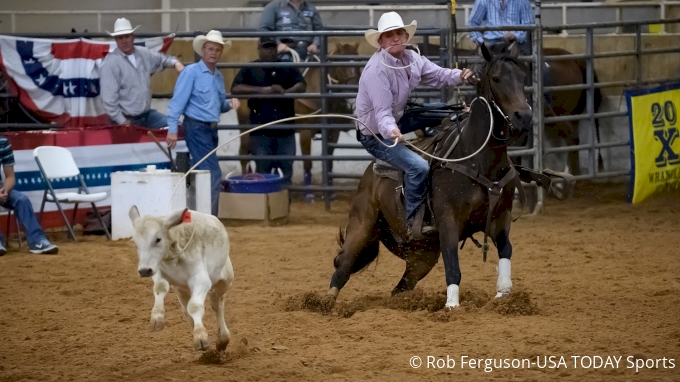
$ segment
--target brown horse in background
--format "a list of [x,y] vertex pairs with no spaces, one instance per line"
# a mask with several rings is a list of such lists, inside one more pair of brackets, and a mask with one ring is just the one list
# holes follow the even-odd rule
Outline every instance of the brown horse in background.
[[[329,67],[327,81],[334,84],[358,84],[361,73],[359,67]],[[296,116],[319,114],[321,109],[321,99],[296,98],[295,103]],[[303,69],[304,77],[307,87],[307,92],[314,93],[320,92],[321,84],[320,71],[318,67]],[[300,144],[302,155],[311,156],[311,142],[315,135],[320,132],[320,129],[302,129],[298,131],[300,135]],[[328,98],[328,113],[353,114],[353,107],[346,100],[337,98]],[[358,44],[346,44],[336,43],[336,49],[329,55],[358,55]],[[242,102],[241,106],[237,112],[239,124],[249,124],[249,112],[246,102]],[[251,154],[248,134],[241,137],[239,155],[247,155]],[[305,185],[311,185],[311,176],[312,160],[304,160]],[[329,130],[329,142],[337,142],[340,132],[339,130]],[[311,123],[321,123],[318,118],[296,120],[300,123],[306,124]],[[242,174],[248,172],[247,161],[241,160]],[[330,118],[328,123],[347,123],[342,119],[334,120]],[[313,200],[314,195],[310,193],[305,196],[305,200]],[[328,154],[332,155],[335,148],[328,148]],[[332,170],[332,160],[329,164],[329,171]]]

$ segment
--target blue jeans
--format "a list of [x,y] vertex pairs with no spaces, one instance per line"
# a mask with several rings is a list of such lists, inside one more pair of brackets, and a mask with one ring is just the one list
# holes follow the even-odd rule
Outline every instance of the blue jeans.
[[[218,146],[218,133],[216,129],[192,119],[185,118],[183,123],[184,131],[184,138],[190,154],[192,167],[199,161]],[[211,214],[217,217],[222,174],[218,161],[216,153],[213,153],[197,167],[197,169],[210,171],[211,181]]]
[[[389,148],[380,143],[373,135],[368,136],[360,134],[360,142],[372,156],[385,162],[400,170],[404,171],[404,188],[407,223],[412,224],[415,213],[420,205],[425,199],[427,192],[427,184],[429,173],[429,165],[426,160],[402,144]],[[390,145],[393,144],[393,140],[380,137],[383,142]]]
[[[286,136],[274,136],[256,135],[250,134],[250,147],[251,151],[254,156],[267,155],[296,155],[296,143],[294,134]],[[284,185],[290,185],[292,182],[293,168],[293,160],[259,160],[255,159],[256,165],[258,173],[271,173],[272,169],[281,168],[284,177],[283,182]]]
[[[27,241],[30,248],[33,248],[43,240],[47,240],[41,227],[37,220],[31,203],[27,196],[20,192],[13,189],[9,191],[8,198],[5,202],[1,204],[4,208],[12,209],[18,218],[26,233]],[[0,244],[2,241],[2,235],[0,232]]]
[[150,128],[162,128],[168,126],[167,120],[167,116],[151,108],[150,110],[146,112],[132,118],[131,124],[135,126],[140,126]]

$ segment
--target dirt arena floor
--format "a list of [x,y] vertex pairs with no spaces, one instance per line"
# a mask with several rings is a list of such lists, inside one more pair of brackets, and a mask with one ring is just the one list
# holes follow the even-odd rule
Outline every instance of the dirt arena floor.
[[[549,201],[542,216],[524,216],[512,226],[514,295],[498,300],[492,298],[495,290],[497,255],[483,264],[480,251],[468,242],[462,253],[461,307],[450,313],[443,310],[445,286],[442,262],[420,283],[416,292],[396,298],[389,298],[403,271],[403,262],[383,249],[377,263],[351,278],[330,315],[308,310],[314,292],[325,293],[332,273],[338,227],[347,217],[348,201],[335,202],[329,214],[321,204],[293,204],[290,225],[269,228],[262,225],[229,227],[236,281],[227,296],[227,323],[233,338],[225,354],[195,352],[190,332],[173,292],[166,297],[166,326],[162,332],[149,332],[148,321],[153,302],[152,281],[138,277],[135,245],[127,240],[108,242],[101,237],[84,237],[80,243],[67,242],[64,234],[52,235],[60,246],[59,256],[30,255],[14,246],[0,261],[0,381],[120,381],[275,381],[444,380],[479,381],[502,380],[525,381],[680,381],[680,196],[660,198],[635,207],[625,202],[625,187],[621,185],[581,186],[575,198],[565,202]],[[206,308],[206,323],[214,349],[215,319],[211,308]],[[487,372],[485,363],[470,363],[470,359],[493,359]]]

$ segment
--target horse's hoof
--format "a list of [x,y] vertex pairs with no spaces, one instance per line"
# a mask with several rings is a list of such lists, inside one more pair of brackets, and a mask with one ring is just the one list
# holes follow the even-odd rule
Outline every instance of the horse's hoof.
[[451,312],[455,310],[455,309],[459,307],[459,304],[454,304],[456,305],[446,305],[444,309],[447,312]]
[[323,314],[330,314],[332,311],[336,303],[336,297],[333,297],[335,296],[329,294],[321,298],[320,302],[319,303],[319,311]]
[[510,293],[509,291],[505,291],[505,292],[498,291],[495,297],[496,298],[501,298],[501,297],[509,295]]
[[304,195],[304,202],[307,203],[313,203],[315,200],[315,195],[311,193],[308,193]]

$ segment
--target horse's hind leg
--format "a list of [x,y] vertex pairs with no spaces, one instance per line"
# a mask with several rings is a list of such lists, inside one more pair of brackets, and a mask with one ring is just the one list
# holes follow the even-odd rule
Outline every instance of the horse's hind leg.
[[[304,129],[299,131],[299,135],[301,152],[302,156],[311,156],[311,147],[313,135],[313,131],[308,129]],[[312,176],[311,172],[312,168],[312,161],[306,158],[303,162],[304,175],[303,182],[303,186],[310,186],[312,183]],[[305,191],[304,198],[305,202],[310,202],[314,201],[314,194],[310,191]]]
[[[241,136],[240,140],[239,151],[239,155],[249,155],[250,153],[250,140],[249,133],[245,135]],[[242,174],[246,174],[247,172],[247,165],[248,161],[246,160],[242,160],[240,161],[242,170]],[[241,134],[244,131],[246,130],[241,130]]]
[[356,196],[344,234],[341,231],[340,240],[341,247],[339,253],[334,260],[334,264],[336,269],[331,279],[329,293],[334,299],[338,294],[341,288],[342,289],[349,279],[351,274],[355,273],[364,268],[368,265],[377,257],[379,248],[379,239],[376,225],[379,212],[366,198],[370,197],[367,191]]
[[[339,139],[340,130],[331,130],[329,137],[329,143],[337,143]],[[333,159],[328,162],[328,172],[331,173],[333,172]],[[331,201],[335,201],[337,197],[335,192],[330,192],[329,197]],[[333,147],[328,147],[328,152],[327,150],[328,155],[332,156],[334,152],[335,148]],[[331,186],[333,185],[333,181],[332,177],[329,181],[329,185]]]
[[434,252],[418,252],[412,251],[407,253],[406,268],[402,278],[397,285],[392,291],[392,295],[413,290],[418,282],[428,274],[437,263],[438,253]]

